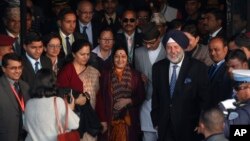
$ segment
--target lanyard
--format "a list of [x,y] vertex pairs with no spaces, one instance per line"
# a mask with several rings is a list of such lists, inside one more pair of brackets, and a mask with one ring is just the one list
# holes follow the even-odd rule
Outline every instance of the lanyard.
[[24,112],[25,106],[24,99],[22,95],[21,99],[18,95],[18,94],[12,85],[10,85],[13,92],[21,108],[22,112]]

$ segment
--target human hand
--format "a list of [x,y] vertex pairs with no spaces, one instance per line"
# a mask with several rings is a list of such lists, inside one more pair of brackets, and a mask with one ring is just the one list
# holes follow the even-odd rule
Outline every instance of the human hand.
[[114,103],[114,107],[116,110],[120,110],[129,104],[133,102],[132,101],[131,98],[120,98],[120,100],[119,98],[115,104]]
[[108,128],[107,122],[101,122],[102,130],[102,134],[106,132]]
[[83,104],[84,106],[87,100],[87,99],[82,93],[80,94],[79,95],[75,101],[75,104],[81,105],[82,106]]

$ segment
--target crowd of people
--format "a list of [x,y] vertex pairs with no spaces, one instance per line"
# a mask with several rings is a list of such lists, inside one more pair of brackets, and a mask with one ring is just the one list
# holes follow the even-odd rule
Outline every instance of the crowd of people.
[[[48,7],[43,7],[47,4],[38,5],[32,0],[26,0],[26,25],[21,25],[20,20],[20,1],[13,0],[0,3],[3,9],[0,27],[0,140],[7,141],[56,141],[59,133],[57,116],[62,117],[59,121],[64,124],[64,117],[68,117],[68,125],[66,131],[77,130],[82,141],[200,141],[204,139],[208,141],[228,141],[230,125],[237,124],[250,124],[250,31],[246,31],[247,21],[239,14],[234,21],[241,20],[240,24],[236,24],[234,36],[229,38],[225,26],[225,3],[221,0],[184,0],[184,9],[173,8],[166,0],[141,0],[124,2],[117,0],[81,0],[77,1],[69,0],[51,0]],[[26,35],[21,35],[21,26],[26,26]]]

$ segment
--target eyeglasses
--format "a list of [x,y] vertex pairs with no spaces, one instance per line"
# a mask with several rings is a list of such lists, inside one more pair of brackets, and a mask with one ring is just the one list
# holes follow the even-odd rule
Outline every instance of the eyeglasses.
[[133,23],[137,20],[135,18],[127,19],[129,18],[125,18],[121,21],[124,23],[129,23],[127,22]]
[[63,46],[59,45],[48,45],[49,48],[61,48]]
[[23,66],[14,66],[10,67],[5,67],[8,69],[12,71],[18,70],[22,70],[23,68]]
[[113,39],[108,39],[100,38],[100,40],[106,42],[111,42],[115,40]]

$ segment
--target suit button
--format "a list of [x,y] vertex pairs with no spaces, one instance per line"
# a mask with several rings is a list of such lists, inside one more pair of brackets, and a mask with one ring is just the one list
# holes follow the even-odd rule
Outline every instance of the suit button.
[[172,104],[170,104],[169,106],[171,109],[172,105]]

